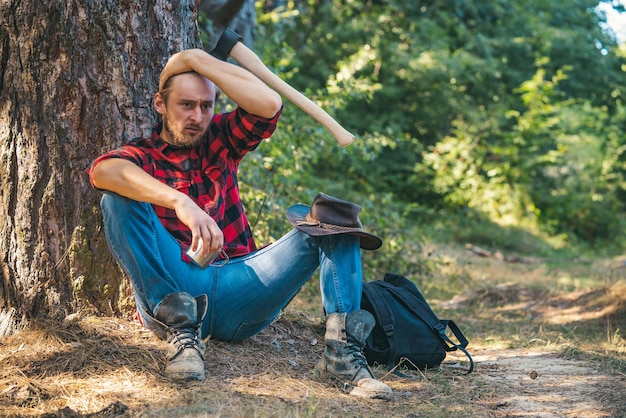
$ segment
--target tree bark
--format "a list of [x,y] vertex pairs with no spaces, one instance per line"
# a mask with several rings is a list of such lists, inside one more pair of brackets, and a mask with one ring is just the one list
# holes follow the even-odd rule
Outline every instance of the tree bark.
[[97,155],[147,131],[154,119],[152,97],[158,85],[158,76],[168,57],[181,49],[200,46],[195,1],[73,0],[4,0],[0,5],[0,311],[12,309],[25,318],[43,314],[58,316],[85,309],[111,314],[130,311],[133,306],[129,286],[110,254],[104,236],[99,205],[100,193],[92,189],[84,171]]
[[201,0],[199,4],[199,12],[205,16],[209,23],[205,25],[206,34],[205,49],[210,52],[218,40],[220,35],[226,27],[229,27],[242,36],[244,43],[250,48],[254,48],[254,34],[256,19],[255,0]]

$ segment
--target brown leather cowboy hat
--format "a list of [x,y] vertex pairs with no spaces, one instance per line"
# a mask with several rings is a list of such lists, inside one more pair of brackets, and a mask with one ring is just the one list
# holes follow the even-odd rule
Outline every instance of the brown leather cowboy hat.
[[350,234],[360,236],[360,247],[369,250],[377,250],[382,244],[382,240],[378,237],[364,231],[358,215],[362,209],[359,205],[333,197],[323,193],[318,193],[314,199],[311,207],[301,204],[297,204],[292,206],[287,209],[287,217],[289,221],[295,228],[313,236],[320,236],[340,234]]

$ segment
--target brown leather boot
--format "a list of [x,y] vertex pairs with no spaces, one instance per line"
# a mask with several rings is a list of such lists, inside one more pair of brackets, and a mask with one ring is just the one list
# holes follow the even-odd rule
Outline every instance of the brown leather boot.
[[205,372],[204,355],[206,347],[201,338],[201,326],[208,308],[208,299],[205,294],[195,298],[184,292],[178,292],[167,295],[154,310],[154,317],[165,329],[168,343],[167,362],[165,370],[165,376],[171,379],[184,381],[195,380],[204,380],[206,376]]
[[342,390],[351,395],[375,399],[391,400],[392,392],[390,387],[374,378],[363,353],[363,348],[366,340],[375,325],[375,319],[370,313],[364,310],[359,310],[348,313],[335,313],[327,316],[325,339],[325,350],[321,359],[316,366],[316,369],[334,380]]

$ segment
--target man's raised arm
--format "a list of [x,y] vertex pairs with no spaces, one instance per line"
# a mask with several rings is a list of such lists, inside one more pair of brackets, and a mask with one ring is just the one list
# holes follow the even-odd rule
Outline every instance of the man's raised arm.
[[211,81],[225,94],[238,105],[248,112],[261,117],[270,118],[276,115],[282,106],[282,100],[280,95],[251,73],[243,68],[216,58],[201,49],[190,49],[174,54],[168,61],[160,76],[159,92],[165,88],[167,80],[175,75],[191,71],[197,72]]

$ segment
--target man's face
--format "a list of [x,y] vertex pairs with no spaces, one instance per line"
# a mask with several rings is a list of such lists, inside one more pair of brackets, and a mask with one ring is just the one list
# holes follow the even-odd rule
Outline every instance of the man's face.
[[215,98],[215,85],[207,79],[195,73],[185,73],[178,75],[171,79],[166,100],[161,93],[156,93],[154,102],[156,111],[162,116],[163,126],[161,137],[168,143],[181,148],[192,148],[198,144],[206,132],[214,114]]

